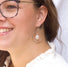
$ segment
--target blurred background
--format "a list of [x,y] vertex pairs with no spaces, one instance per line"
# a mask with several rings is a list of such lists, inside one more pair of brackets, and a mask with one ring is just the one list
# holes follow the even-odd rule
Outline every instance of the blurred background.
[[[68,0],[53,0],[54,3],[57,9],[57,12],[58,12],[58,20],[59,20],[60,28],[58,33],[58,35],[54,41],[54,43],[56,45],[56,51],[63,56],[64,58],[68,62]],[[57,37],[59,38],[59,40],[57,40]],[[61,40],[61,41],[58,41]],[[63,41],[61,42],[61,41]],[[64,42],[62,43],[62,42]]]

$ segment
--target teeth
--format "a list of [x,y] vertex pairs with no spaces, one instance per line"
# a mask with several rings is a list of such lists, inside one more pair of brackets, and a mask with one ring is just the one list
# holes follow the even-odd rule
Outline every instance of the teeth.
[[0,29],[0,33],[2,33],[10,31],[12,29]]

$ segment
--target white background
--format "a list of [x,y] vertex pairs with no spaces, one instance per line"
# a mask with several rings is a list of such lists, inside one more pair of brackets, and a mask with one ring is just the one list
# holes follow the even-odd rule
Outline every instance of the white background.
[[[62,40],[64,44],[60,43],[57,39],[53,42],[56,44],[56,51],[62,55],[67,62],[68,62],[68,0],[53,0],[53,1],[56,6],[58,13],[58,19],[61,26],[62,30],[61,36],[60,35],[59,35],[61,31],[60,30],[58,34],[59,38],[61,37],[61,41]],[[62,48],[63,49],[61,49],[61,48]],[[61,51],[62,50],[62,53]]]

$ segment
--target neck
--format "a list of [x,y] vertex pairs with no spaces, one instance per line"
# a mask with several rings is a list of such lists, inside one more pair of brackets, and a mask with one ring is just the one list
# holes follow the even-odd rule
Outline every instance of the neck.
[[13,67],[26,67],[27,62],[28,63],[36,57],[42,53],[43,53],[49,49],[51,47],[44,45],[43,47],[40,43],[39,45],[33,45],[29,47],[25,48],[25,50],[17,51],[16,52],[16,48],[14,52],[13,50],[13,53],[10,53],[13,65],[15,66]]

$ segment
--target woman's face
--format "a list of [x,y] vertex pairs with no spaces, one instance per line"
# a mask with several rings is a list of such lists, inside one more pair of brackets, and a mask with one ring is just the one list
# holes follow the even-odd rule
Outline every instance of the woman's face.
[[[34,31],[36,27],[36,23],[37,19],[36,16],[37,18],[37,11],[38,10],[34,9],[34,7],[33,3],[21,3],[20,2],[19,7],[21,7],[21,9],[19,9],[18,15],[12,18],[6,18],[1,15],[1,12],[0,15],[0,49],[3,50],[11,47],[23,45],[27,43],[28,43],[28,41],[32,38],[33,34]],[[0,0],[0,3],[4,1],[6,0]],[[31,0],[23,0],[26,1],[33,1]]]

